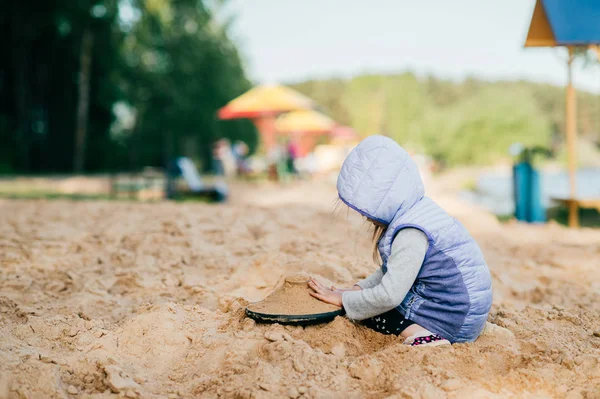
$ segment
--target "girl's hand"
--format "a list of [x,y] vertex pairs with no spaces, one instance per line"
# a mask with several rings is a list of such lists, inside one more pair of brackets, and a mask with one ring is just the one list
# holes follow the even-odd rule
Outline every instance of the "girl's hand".
[[350,288],[343,288],[339,289],[332,285],[331,288],[331,290],[340,292],[353,291],[359,291],[363,289],[360,286],[356,285]]
[[310,295],[322,301],[339,307],[343,307],[342,300],[342,292],[337,290],[333,290],[332,288],[328,288],[319,283],[313,278],[311,277],[307,285],[314,291],[309,293]]

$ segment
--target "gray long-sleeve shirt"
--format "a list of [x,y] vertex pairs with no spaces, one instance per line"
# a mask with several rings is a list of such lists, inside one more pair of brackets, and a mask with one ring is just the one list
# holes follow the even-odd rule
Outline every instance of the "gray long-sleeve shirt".
[[343,293],[342,299],[344,308],[348,317],[354,320],[363,320],[386,312],[398,306],[403,300],[415,281],[423,262],[429,245],[427,236],[422,231],[412,228],[401,229],[393,240],[391,251],[387,264],[387,271],[384,275],[380,269],[356,284],[363,289],[359,291],[348,291]]

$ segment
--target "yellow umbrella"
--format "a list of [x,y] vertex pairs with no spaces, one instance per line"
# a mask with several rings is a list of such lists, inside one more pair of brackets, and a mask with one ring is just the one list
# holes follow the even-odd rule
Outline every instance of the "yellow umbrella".
[[280,115],[275,124],[277,132],[281,134],[298,133],[326,133],[332,131],[336,124],[336,122],[327,116],[319,112],[312,110],[299,110]]
[[330,134],[336,126],[336,122],[327,116],[319,112],[311,110],[301,110],[287,113],[280,116],[275,123],[275,129],[278,134],[292,136],[292,141],[296,146],[298,156],[304,156],[314,148],[318,136],[325,134]]
[[230,119],[247,118],[252,119],[276,115],[285,112],[296,110],[313,108],[315,104],[311,99],[290,88],[279,85],[260,85],[252,89],[229,102],[227,105],[220,109],[218,115],[220,119]]

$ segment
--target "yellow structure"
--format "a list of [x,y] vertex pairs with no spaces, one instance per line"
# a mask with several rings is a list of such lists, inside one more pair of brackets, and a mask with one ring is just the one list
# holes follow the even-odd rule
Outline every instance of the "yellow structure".
[[219,110],[219,119],[229,119],[246,118],[251,119],[274,115],[295,110],[310,109],[314,108],[315,104],[311,99],[292,89],[285,86],[277,85],[260,85],[255,87],[231,101],[225,106]]
[[255,87],[231,101],[218,111],[218,117],[223,120],[230,119],[249,119],[253,121],[261,136],[264,148],[268,151],[274,147],[276,143],[276,137],[277,131],[275,126],[277,116],[283,113],[298,110],[306,110],[315,108],[315,103],[311,99],[292,89],[285,86],[277,85],[260,85]]
[[545,11],[541,2],[537,0],[536,2],[529,29],[525,44],[525,47],[553,47],[557,46],[552,30]]
[[326,133],[331,131],[336,125],[335,121],[322,113],[312,110],[300,110],[298,111],[293,111],[279,116],[275,124],[277,132],[281,134],[288,134],[297,132],[302,133]]

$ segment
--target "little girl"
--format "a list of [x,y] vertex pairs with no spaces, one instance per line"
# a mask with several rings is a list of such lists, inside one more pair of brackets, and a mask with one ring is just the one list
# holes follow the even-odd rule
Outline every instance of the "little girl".
[[484,329],[492,300],[491,276],[480,248],[461,223],[450,216],[433,201],[424,195],[424,188],[416,165],[405,150],[392,140],[382,136],[371,136],[360,143],[344,161],[337,183],[339,198],[348,206],[361,214],[374,224],[374,257],[381,259],[381,269],[348,289],[327,288],[312,278],[309,283],[313,296],[325,302],[343,307],[349,319],[362,321],[367,326],[382,333],[400,335],[408,345],[436,345],[474,341]]

